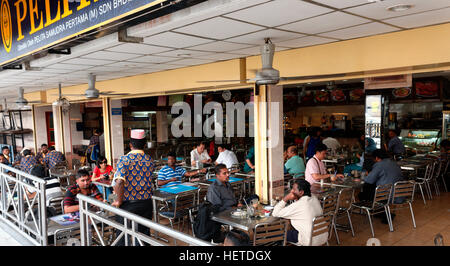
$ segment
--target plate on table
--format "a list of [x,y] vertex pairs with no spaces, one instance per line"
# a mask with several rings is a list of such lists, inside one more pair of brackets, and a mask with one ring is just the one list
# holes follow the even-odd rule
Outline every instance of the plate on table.
[[238,209],[236,210],[235,210],[231,212],[231,216],[235,218],[245,218],[247,215],[247,211]]

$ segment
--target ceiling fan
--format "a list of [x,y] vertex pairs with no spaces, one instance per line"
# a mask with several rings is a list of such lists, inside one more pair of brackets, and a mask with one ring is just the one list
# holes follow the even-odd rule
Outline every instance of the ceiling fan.
[[6,98],[4,102],[5,106],[5,110],[6,108],[6,104],[9,103],[15,103],[19,109],[24,109],[28,107],[30,107],[29,103],[41,103],[41,101],[28,101],[28,100],[24,98],[24,88],[22,87],[20,87],[18,91],[19,93],[17,100],[13,102],[7,102]]
[[[255,71],[255,78],[245,80],[249,82],[254,82],[258,85],[272,85],[277,84],[281,81],[293,81],[297,80],[300,81],[302,80],[317,79],[336,78],[345,76],[345,74],[313,75],[311,76],[299,76],[285,77],[281,77],[279,71],[273,68],[273,62],[275,50],[275,46],[269,38],[265,38],[265,43],[261,49],[262,69]],[[215,80],[211,81],[198,81],[199,83],[218,82],[241,82],[241,80]]]
[[51,104],[54,106],[60,106],[64,108],[68,108],[70,106],[70,102],[65,98],[62,95],[61,83],[59,83],[58,86],[58,99],[54,102]]
[[91,73],[88,76],[88,88],[85,92],[84,94],[65,94],[61,96],[84,96],[88,99],[96,99],[100,97],[98,96],[114,96],[129,95],[129,93],[114,93],[110,91],[102,92],[101,92],[95,88],[96,77],[97,76]]

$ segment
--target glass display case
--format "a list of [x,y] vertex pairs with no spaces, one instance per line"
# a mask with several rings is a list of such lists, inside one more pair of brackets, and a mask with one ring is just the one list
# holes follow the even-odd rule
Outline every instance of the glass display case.
[[434,150],[440,138],[441,133],[440,129],[402,129],[399,137],[402,141],[406,149],[412,149],[416,151],[420,151],[425,152]]
[[443,139],[447,139],[450,138],[450,111],[444,111],[443,114],[443,129],[442,133]]

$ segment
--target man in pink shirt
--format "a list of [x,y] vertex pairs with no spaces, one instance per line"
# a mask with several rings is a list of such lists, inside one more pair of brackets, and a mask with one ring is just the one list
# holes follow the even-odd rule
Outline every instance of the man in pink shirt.
[[322,161],[326,158],[327,149],[328,149],[326,145],[321,143],[317,145],[315,155],[307,162],[305,174],[305,178],[311,185],[318,181],[322,179],[330,178],[331,176],[331,181],[335,181],[337,177],[343,178],[344,176],[341,174],[337,174],[335,177],[334,174],[327,174],[325,166]]

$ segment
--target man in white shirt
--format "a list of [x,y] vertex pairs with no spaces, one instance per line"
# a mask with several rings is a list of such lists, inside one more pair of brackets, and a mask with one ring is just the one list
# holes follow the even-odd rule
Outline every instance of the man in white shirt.
[[330,149],[333,151],[331,152],[335,152],[336,150],[337,149],[341,147],[340,143],[334,137],[333,139],[333,134],[330,132],[324,132],[325,139],[321,142],[324,144]]
[[[328,237],[328,232],[319,235],[314,237],[311,243],[311,236],[314,217],[322,215],[323,213],[320,202],[315,196],[311,196],[310,184],[306,180],[300,179],[295,181],[289,194],[284,197],[274,208],[272,216],[289,219],[295,230],[289,230],[287,233],[287,241],[299,244],[303,246],[314,246],[326,244]],[[287,201],[294,201],[291,205],[286,206]]]
[[228,150],[228,145],[224,144],[217,144],[219,155],[215,163],[215,165],[221,164],[225,164],[229,170],[233,165],[234,165],[239,163],[235,154],[235,153],[230,150]]
[[201,162],[202,163],[211,163],[212,161],[205,149],[205,143],[201,142],[196,148],[192,150],[190,154],[191,160],[191,166],[196,167],[197,167],[196,162],[197,161]]

